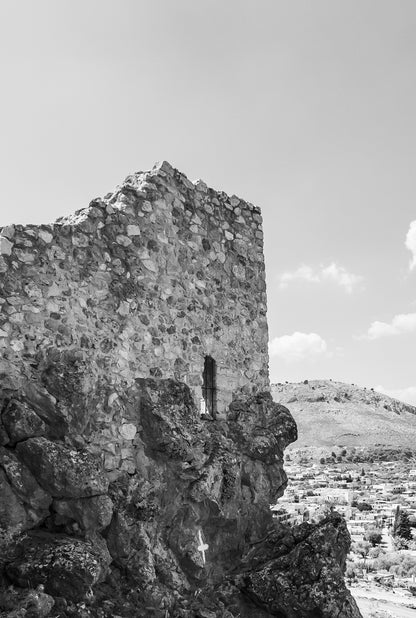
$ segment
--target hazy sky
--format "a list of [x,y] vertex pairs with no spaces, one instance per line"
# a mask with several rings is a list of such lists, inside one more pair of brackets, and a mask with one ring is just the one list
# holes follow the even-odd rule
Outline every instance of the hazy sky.
[[132,172],[151,168],[155,161],[166,159],[192,179],[202,178],[211,186],[243,197],[262,207],[264,218],[271,348],[271,377],[273,381],[331,378],[370,387],[381,387],[416,403],[416,8],[415,0],[151,0],[0,0],[1,128],[0,152],[1,188],[0,225],[13,222],[47,222],[86,205],[94,197],[107,193]]

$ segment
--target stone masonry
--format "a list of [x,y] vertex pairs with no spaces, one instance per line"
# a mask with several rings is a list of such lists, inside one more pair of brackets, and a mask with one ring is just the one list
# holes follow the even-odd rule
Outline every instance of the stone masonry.
[[[2,228],[0,239],[0,374],[6,375],[11,388],[32,388],[40,373],[56,373],[61,366],[60,387],[80,389],[80,400],[89,400],[92,408],[99,407],[99,414],[94,417],[101,446],[105,446],[107,435],[110,452],[105,462],[108,470],[118,466],[120,458],[129,459],[128,449],[137,429],[124,418],[116,419],[118,389],[131,385],[138,377],[173,378],[189,385],[198,409],[201,401],[204,361],[208,355],[216,362],[216,409],[218,418],[225,418],[226,409],[234,397],[269,390],[267,342],[266,295],[261,213],[258,208],[234,196],[212,190],[199,180],[194,184],[165,161],[149,172],[131,175],[112,193],[92,201],[89,207],[49,225],[13,225]],[[103,372],[114,388],[102,405]],[[114,431],[121,442],[118,452],[114,453]],[[80,419],[80,429],[85,435],[87,418]],[[111,421],[117,421],[119,428],[115,430]],[[68,376],[68,361],[73,370]],[[56,396],[62,399],[62,389]]]

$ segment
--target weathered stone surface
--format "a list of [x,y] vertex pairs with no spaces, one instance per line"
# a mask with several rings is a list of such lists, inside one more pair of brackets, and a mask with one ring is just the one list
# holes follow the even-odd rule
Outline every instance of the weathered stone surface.
[[27,512],[23,505],[22,501],[17,496],[8,480],[4,471],[0,468],[0,494],[1,498],[0,503],[0,530],[7,531],[8,535],[31,527],[34,522],[28,522]]
[[114,561],[120,566],[125,566],[128,562],[129,556],[131,551],[132,535],[125,517],[118,510],[114,514],[107,536],[107,545],[110,553]]
[[40,229],[39,232],[39,238],[44,242],[48,244],[53,241],[53,235],[49,232],[45,230]]
[[36,381],[31,382],[24,380],[21,386],[24,399],[28,404],[46,424],[48,428],[48,437],[54,439],[63,437],[67,430],[67,422],[61,412],[57,409],[56,400],[43,386]]
[[84,541],[63,535],[54,535],[41,531],[37,532],[31,531],[18,545],[16,558],[6,566],[6,572],[12,582],[21,587],[30,587],[43,585],[46,593],[53,596],[65,597],[71,600],[80,600],[84,598],[92,586],[104,580],[111,560],[104,541],[96,538]]
[[39,483],[48,493],[54,497],[80,498],[107,493],[108,481],[103,472],[100,461],[87,452],[75,450],[58,443],[42,438],[32,438],[17,444],[16,449],[19,458],[25,463]]
[[10,440],[10,438],[7,432],[0,419],[0,446],[3,446],[8,444]]
[[119,432],[122,437],[127,440],[133,440],[137,432],[136,428],[133,424],[129,423],[123,423],[119,429]]
[[356,604],[342,582],[346,556],[349,550],[350,538],[345,521],[341,516],[335,514],[316,525],[303,524],[291,530],[276,532],[244,557],[242,573],[235,579],[243,597],[247,597],[257,606],[272,616],[281,615],[287,618],[296,618],[300,616],[320,616],[324,618],[332,618],[337,615],[346,618],[360,618],[360,613]]
[[13,399],[6,408],[2,415],[2,422],[7,432],[11,442],[17,442],[29,437],[40,436],[46,434],[46,425],[38,415],[26,404]]
[[15,232],[15,226],[13,225],[7,225],[2,228],[1,235],[3,237],[5,237],[11,240],[12,239],[13,239]]
[[130,236],[137,236],[141,234],[140,227],[137,225],[129,224],[131,225],[127,225],[127,235]]
[[105,495],[101,495],[88,498],[84,498],[68,500],[55,500],[53,504],[53,509],[61,516],[76,521],[79,525],[82,531],[89,533],[102,531],[110,524],[113,511],[113,503],[109,497]]
[[228,417],[236,422],[235,426],[241,450],[253,459],[259,460],[271,465],[275,462],[277,454],[283,451],[286,446],[297,439],[297,430],[289,411],[284,406],[274,403],[269,393],[264,393],[249,400],[234,400],[230,406]]
[[[0,472],[2,472],[2,484],[4,493],[0,492],[3,504],[3,514],[3,518],[9,519],[11,528],[29,529],[44,519],[48,514],[48,510],[52,500],[50,496],[41,488],[28,468],[20,461],[12,451],[1,447],[0,450]],[[7,525],[2,526],[7,529]]]
[[50,615],[55,603],[54,598],[42,591],[44,590],[41,585],[36,589],[23,590],[11,587],[0,593],[0,609],[6,613],[0,615],[9,618],[45,618]]
[[12,247],[13,249],[13,244],[8,238],[0,236],[0,254],[7,255],[7,256],[11,255]]
[[202,452],[203,448],[203,441],[197,433],[201,428],[198,422],[198,414],[196,410],[188,388],[186,385],[170,380],[142,379],[136,379],[136,388],[131,390],[136,394],[139,403],[138,414],[142,426],[141,436],[144,443],[154,451],[158,451],[171,458],[189,462],[195,460],[199,454],[201,464],[204,459]]

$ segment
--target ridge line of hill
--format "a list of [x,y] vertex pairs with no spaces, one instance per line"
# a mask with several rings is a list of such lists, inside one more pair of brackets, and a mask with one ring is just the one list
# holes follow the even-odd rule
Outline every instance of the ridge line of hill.
[[271,385],[272,396],[275,401],[289,408],[298,426],[298,440],[290,446],[289,450],[302,448],[329,449],[337,446],[370,449],[416,449],[416,407],[393,398],[372,389],[330,380],[306,380],[299,383],[279,383]]

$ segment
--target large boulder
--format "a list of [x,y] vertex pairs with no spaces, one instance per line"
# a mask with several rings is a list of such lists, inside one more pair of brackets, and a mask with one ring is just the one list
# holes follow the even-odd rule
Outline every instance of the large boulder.
[[334,514],[317,524],[303,524],[292,529],[275,530],[266,540],[257,546],[244,557],[240,574],[235,579],[242,595],[243,604],[246,599],[271,616],[283,616],[287,618],[296,618],[310,616],[318,616],[322,618],[332,618],[337,615],[346,618],[360,618],[360,613],[356,604],[344,584],[343,578],[346,557],[350,544],[350,538],[345,521],[339,514]]
[[240,449],[250,457],[261,461],[267,464],[271,464],[280,457],[284,449],[292,442],[297,441],[297,428],[292,416],[287,408],[274,402],[270,393],[264,392],[254,397],[234,400],[230,405],[227,417],[229,421],[235,421],[235,439]]
[[42,487],[55,498],[63,497],[68,498],[79,498],[105,494],[108,488],[108,480],[102,469],[100,459],[83,450],[77,450],[41,437],[29,439],[16,445],[16,451],[19,458],[26,464]]
[[23,588],[43,585],[46,593],[76,601],[83,600],[92,587],[105,579],[111,559],[104,541],[99,536],[85,540],[78,539],[64,535],[51,534],[44,531],[31,531],[21,540],[16,549],[16,557],[5,566],[7,575],[13,583]]
[[[181,616],[220,614],[250,618],[304,618],[312,616],[331,618],[340,607],[345,618],[358,618],[359,613],[343,582],[343,570],[350,539],[341,520],[334,518],[316,526],[303,525],[292,530],[274,522],[269,505],[284,492],[287,481],[283,466],[283,450],[296,436],[296,427],[287,409],[274,403],[268,393],[233,401],[226,420],[200,419],[187,386],[174,380],[139,379],[125,393],[120,422],[107,434],[124,443],[121,450],[135,466],[110,472],[111,483],[103,473],[100,456],[38,435],[16,443],[14,455],[10,447],[0,450],[5,496],[10,496],[10,511],[2,516],[16,527],[31,528],[26,516],[22,478],[26,475],[41,494],[32,491],[31,506],[50,507],[51,495],[54,500],[43,530],[29,532],[6,561],[6,577],[20,587],[43,585],[47,594],[64,597],[72,604],[94,596],[91,587],[101,589],[97,598],[118,598],[120,616],[128,599],[137,612],[150,617],[167,610]],[[124,575],[103,584],[110,563]],[[119,590],[136,590],[133,601],[130,593]],[[193,598],[195,588],[203,592]],[[106,541],[97,535],[101,531]]]

